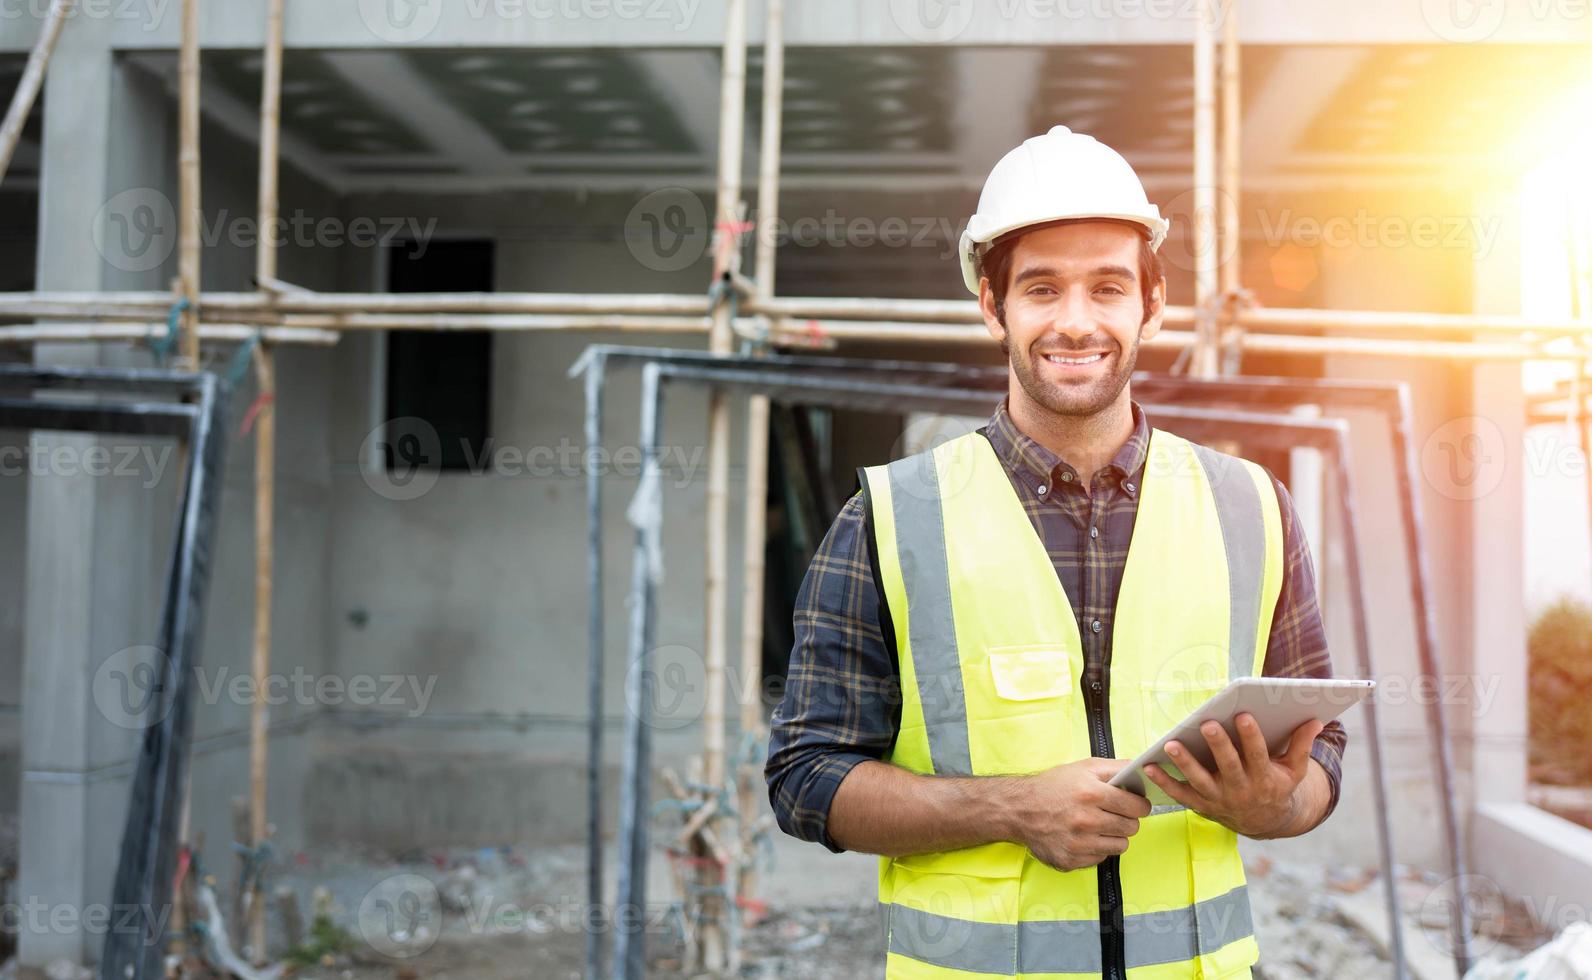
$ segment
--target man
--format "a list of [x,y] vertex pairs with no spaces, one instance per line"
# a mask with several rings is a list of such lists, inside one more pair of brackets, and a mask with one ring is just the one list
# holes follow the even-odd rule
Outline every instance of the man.
[[820,546],[800,590],[786,694],[775,714],[766,778],[780,827],[799,838],[881,855],[880,899],[887,909],[888,977],[1101,976],[1123,980],[1247,977],[1258,957],[1236,839],[1298,836],[1319,825],[1336,804],[1345,736],[1340,724],[1300,726],[1283,756],[1270,757],[1251,717],[1239,716],[1237,745],[1213,722],[1203,730],[1217,764],[1208,769],[1171,744],[1182,779],[1151,768],[1152,800],[1106,785],[1118,769],[1234,676],[1331,676],[1308,547],[1287,491],[1260,466],[1155,430],[1128,390],[1139,347],[1162,326],[1166,289],[1156,252],[1168,228],[1125,159],[1092,138],[1058,127],[1015,148],[992,171],[960,247],[965,281],[1010,363],[1008,395],[984,428],[913,457],[869,469]]

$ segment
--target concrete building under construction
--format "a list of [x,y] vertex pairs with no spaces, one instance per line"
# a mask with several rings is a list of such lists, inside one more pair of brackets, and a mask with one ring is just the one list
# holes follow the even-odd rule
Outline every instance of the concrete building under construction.
[[[78,1],[68,7],[0,190],[0,363],[87,368],[204,367],[233,382],[193,703],[186,838],[230,876],[236,798],[251,796],[251,725],[265,726],[271,858],[343,846],[406,852],[584,841],[588,814],[587,475],[599,471],[605,533],[602,830],[616,834],[627,682],[630,504],[643,469],[636,377],[616,370],[603,404],[604,450],[587,445],[585,388],[569,371],[590,344],[1002,365],[956,270],[957,240],[993,162],[1024,139],[1061,123],[1121,150],[1173,226],[1164,251],[1172,315],[1139,367],[1160,374],[1407,383],[1427,574],[1425,608],[1413,606],[1397,453],[1382,416],[1368,408],[1293,407],[1292,417],[1347,419],[1370,638],[1383,688],[1380,737],[1399,863],[1445,874],[1444,808],[1452,805],[1468,870],[1527,900],[1592,905],[1592,831],[1537,807],[1527,783],[1527,636],[1533,559],[1564,539],[1586,561],[1586,491],[1561,499],[1553,531],[1527,510],[1537,482],[1584,455],[1583,408],[1592,213],[1584,125],[1592,115],[1592,14],[1571,4],[1482,6],[1472,18],[1432,3],[1242,4],[1179,3],[784,0],[779,75],[768,75],[764,2]],[[12,897],[79,909],[110,900],[148,706],[161,704],[160,617],[187,456],[174,441],[8,429],[0,444],[0,812],[20,830]],[[767,524],[754,675],[729,667],[726,709],[709,710],[710,685],[685,682],[653,728],[655,762],[684,772],[713,727],[738,746],[743,702],[771,708],[789,650],[791,608],[807,560],[862,466],[897,456],[940,415],[774,402],[767,444],[749,465],[746,391],[728,396],[728,429],[714,427],[707,392],[682,388],[668,403],[654,650],[696,679],[743,638],[743,508]],[[1246,450],[1285,482],[1308,526],[1338,673],[1356,676],[1354,612],[1335,481],[1317,448]],[[1352,713],[1342,803],[1333,821],[1281,853],[1325,865],[1375,864],[1373,776],[1361,721]],[[274,430],[267,683],[257,678],[257,458],[250,444],[267,415]],[[9,105],[60,5],[40,1],[0,17],[0,101]],[[103,935],[22,925],[15,939],[21,967],[100,960]],[[715,437],[728,453],[728,535],[701,559],[717,518],[710,475]],[[702,602],[715,548],[732,557],[723,621]],[[1431,725],[1433,700],[1446,721],[1453,784],[1444,796]],[[783,77],[777,141],[765,134],[765,77]],[[261,224],[262,160],[268,157],[277,220]],[[1440,674],[1421,669],[1423,621]],[[199,155],[182,153],[189,111]],[[269,398],[254,361],[270,356]]]

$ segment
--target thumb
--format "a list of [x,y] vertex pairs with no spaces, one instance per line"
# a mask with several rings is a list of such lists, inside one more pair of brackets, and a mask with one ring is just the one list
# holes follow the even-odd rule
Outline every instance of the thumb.
[[1314,740],[1325,727],[1319,720],[1313,720],[1302,725],[1295,729],[1282,762],[1296,778],[1302,778],[1305,772]]

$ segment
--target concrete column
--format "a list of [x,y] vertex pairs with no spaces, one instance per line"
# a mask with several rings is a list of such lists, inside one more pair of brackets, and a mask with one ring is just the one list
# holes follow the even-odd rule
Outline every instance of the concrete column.
[[[1469,722],[1473,739],[1473,783],[1476,803],[1520,803],[1525,799],[1527,670],[1524,569],[1525,406],[1521,365],[1517,363],[1478,364],[1471,376],[1471,417],[1455,453],[1456,465],[1473,468],[1470,556],[1472,699],[1449,710],[1457,729]],[[1520,312],[1521,248],[1519,202],[1513,187],[1478,206],[1478,217],[1498,223],[1496,240],[1475,262],[1474,308],[1481,313]]]
[[[91,735],[93,728],[93,607],[98,481],[90,476],[37,473],[34,466],[28,478],[26,587],[23,625],[21,851],[16,897],[25,912],[20,916],[19,957],[23,967],[41,967],[58,958],[79,961],[96,954],[99,942],[80,927],[89,905],[109,897],[90,892],[89,858]],[[45,132],[41,175],[38,289],[100,289],[101,267],[93,242],[93,221],[105,197],[112,76],[106,19],[79,17],[63,35],[51,64],[44,92]],[[98,359],[93,345],[38,345],[34,350],[37,363],[90,365]],[[31,440],[33,453],[59,451],[80,458],[97,437],[38,432]]]

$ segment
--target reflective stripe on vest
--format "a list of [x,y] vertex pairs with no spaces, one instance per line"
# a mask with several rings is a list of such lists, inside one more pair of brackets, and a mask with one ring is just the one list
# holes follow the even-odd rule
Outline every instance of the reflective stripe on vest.
[[[942,968],[965,972],[1001,975],[1039,973],[1102,973],[1099,920],[1027,920],[1012,924],[975,922],[897,905],[889,908],[888,951]],[[1254,930],[1245,885],[1221,895],[1183,908],[1124,916],[1128,953],[1126,967],[1132,969],[1191,960],[1201,953],[1210,954],[1251,935]]]
[[[894,628],[902,691],[901,721],[889,761],[915,772],[957,775],[1028,773],[1088,757],[1092,746],[1082,694],[1084,637],[1048,555],[987,438],[973,433],[924,453],[863,472],[882,589]],[[1282,578],[1281,514],[1268,476],[1256,465],[1153,429],[1134,529],[1116,607],[1109,702],[1113,749],[1118,757],[1132,757],[1233,677],[1259,673]],[[1014,975],[1025,973],[1099,975],[1101,916],[1094,868],[1062,873],[1040,863],[1019,844],[1004,843],[880,861],[880,896],[890,907],[890,976]],[[1152,809],[1119,862],[1129,980],[1242,976],[1257,957],[1241,863],[1232,831],[1180,807],[1152,788]]]

